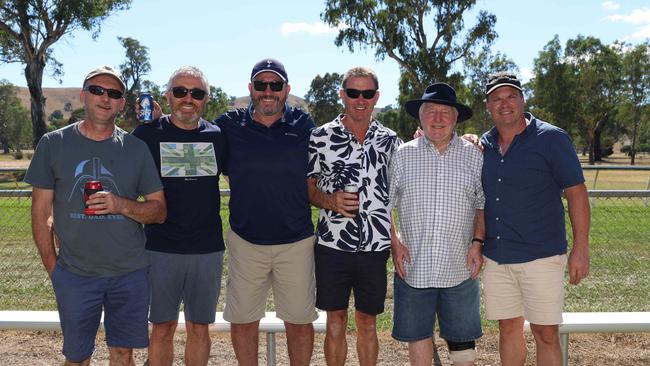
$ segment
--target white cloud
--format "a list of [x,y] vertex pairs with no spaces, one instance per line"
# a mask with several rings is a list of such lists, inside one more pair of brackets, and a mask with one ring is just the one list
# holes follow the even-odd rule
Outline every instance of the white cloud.
[[624,40],[628,41],[635,40],[640,40],[642,41],[647,39],[650,38],[650,24],[649,24],[642,27],[637,31],[630,35],[625,38]]
[[341,29],[347,28],[345,26],[340,26],[336,28],[331,27],[321,22],[315,22],[311,23],[301,22],[296,23],[284,22],[281,27],[281,34],[286,37],[294,33],[307,33],[311,35],[332,34],[336,34]]
[[606,1],[602,3],[602,7],[606,10],[610,10],[611,11],[616,10],[620,8],[620,4],[616,3],[612,1]]
[[641,24],[650,23],[650,8],[644,8],[642,9],[637,9],[633,10],[630,14],[626,15],[617,14],[605,17],[604,19],[609,21],[616,22],[622,22],[632,24]]
[[623,38],[622,41],[644,40],[650,37],[650,8],[642,8],[640,9],[636,9],[627,15],[617,14],[605,17],[604,20],[614,22],[621,22],[635,25],[640,27],[635,30],[635,32]]

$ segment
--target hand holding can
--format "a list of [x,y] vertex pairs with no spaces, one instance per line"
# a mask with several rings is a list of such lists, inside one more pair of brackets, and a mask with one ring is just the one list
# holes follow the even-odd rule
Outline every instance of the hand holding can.
[[89,208],[86,203],[93,194],[102,191],[103,189],[102,185],[100,181],[93,180],[85,182],[84,189],[83,197],[85,206],[84,211],[84,215],[95,215],[95,210]]
[[[359,187],[355,185],[351,184],[349,184],[344,186],[344,192],[353,194],[356,196],[356,200],[359,201]],[[348,210],[349,213],[353,215],[358,215],[359,211],[359,210],[358,206],[357,208],[352,210]]]

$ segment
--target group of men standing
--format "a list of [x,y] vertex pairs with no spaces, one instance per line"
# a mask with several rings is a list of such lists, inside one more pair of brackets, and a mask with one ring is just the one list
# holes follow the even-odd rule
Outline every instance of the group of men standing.
[[[80,95],[86,111],[85,120],[43,136],[25,178],[34,187],[32,214],[34,240],[53,284],[64,335],[63,352],[67,365],[88,365],[103,309],[111,365],[133,365],[132,348],[148,347],[149,366],[172,364],[173,342],[181,302],[187,326],[186,365],[206,365],[210,349],[209,324],[214,322],[221,281],[224,251],[228,247],[228,274],[224,318],[231,323],[231,341],[239,365],[257,365],[259,322],[264,315],[268,291],[272,288],[277,316],[285,322],[290,364],[309,365],[313,351],[315,307],[328,312],[324,351],[328,365],[344,365],[347,357],[346,328],[350,293],[354,294],[358,360],[361,365],[376,365],[379,347],[375,317],[383,312],[387,288],[386,264],[391,252],[396,271],[393,338],[408,343],[411,364],[431,364],[436,317],[454,365],[473,365],[476,358],[475,340],[481,336],[478,275],[485,261],[484,287],[487,318],[499,320],[501,357],[504,365],[523,365],[526,350],[523,341],[523,317],[529,320],[536,340],[538,364],[560,364],[558,325],[561,321],[567,245],[561,191],[566,192],[575,245],[568,260],[571,283],[578,283],[588,272],[589,208],[578,158],[565,131],[523,113],[524,99],[519,81],[511,74],[496,74],[487,82],[486,104],[496,126],[482,137],[482,150],[456,135],[455,126],[472,117],[472,109],[458,102],[453,88],[443,83],[430,84],[420,99],[407,102],[406,111],[420,121],[423,136],[405,144],[372,116],[380,91],[377,75],[367,67],[352,68],[344,75],[340,92],[345,112],[318,128],[308,114],[285,103],[290,91],[287,72],[281,62],[267,58],[254,65],[249,82],[250,106],[227,112],[212,123],[200,118],[209,99],[209,85],[203,72],[193,67],[181,67],[170,76],[165,95],[172,112],[127,134],[114,123],[124,104],[124,85],[118,72],[105,66],[88,73]],[[220,213],[219,175],[226,176],[231,187],[229,225],[224,246]],[[84,182],[99,179],[105,189],[82,201]],[[310,203],[321,208],[315,235],[311,219]],[[57,253],[48,219],[51,215],[61,244]],[[148,340],[147,317],[154,324]],[[84,215],[84,207],[95,211],[96,215]]]

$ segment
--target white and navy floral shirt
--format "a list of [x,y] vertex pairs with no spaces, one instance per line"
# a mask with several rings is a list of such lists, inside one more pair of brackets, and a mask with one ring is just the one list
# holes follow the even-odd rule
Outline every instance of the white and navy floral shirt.
[[366,133],[363,143],[359,143],[352,133],[340,122],[343,115],[339,115],[335,120],[313,130],[311,134],[309,146],[309,168],[308,177],[317,180],[317,187],[328,194],[343,189],[345,185],[352,184],[359,186],[359,199],[360,203],[359,214],[354,218],[348,218],[330,209],[321,209],[316,232],[318,244],[339,250],[351,252],[361,251],[365,252],[390,250],[390,223],[388,177],[388,168],[391,157],[402,142],[395,132],[383,126],[377,120],[372,120]]

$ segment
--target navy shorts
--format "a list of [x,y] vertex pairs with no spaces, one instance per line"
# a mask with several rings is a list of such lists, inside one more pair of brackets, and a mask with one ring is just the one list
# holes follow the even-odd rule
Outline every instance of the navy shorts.
[[106,333],[106,342],[109,347],[134,348],[146,348],[148,344],[148,326],[147,317],[149,298],[148,267],[122,275],[106,277],[88,277],[75,274],[56,265],[52,274],[52,282],[57,302],[64,339],[63,354],[70,362],[80,362],[91,356],[94,350],[96,334],[100,323],[103,308],[104,312],[104,326]]
[[354,294],[356,310],[371,315],[383,314],[387,287],[387,276],[386,265],[390,252],[386,251],[374,252],[348,252],[330,248],[323,245],[315,245],[316,308],[327,311],[343,310],[348,308],[351,290]]
[[479,338],[483,335],[481,327],[480,310],[479,280],[468,279],[456,286],[448,288],[413,288],[398,276],[394,275],[394,311],[392,336],[397,340],[405,342],[414,342],[432,337],[434,333],[436,314],[439,322],[441,338],[451,342],[468,342]]
[[161,323],[173,320],[177,320],[181,301],[183,302],[185,319],[195,323],[204,324],[214,323],[217,303],[221,286],[221,278],[223,267],[223,259],[224,251],[202,254],[182,254],[168,253],[148,250],[147,252],[151,266],[149,273],[151,285],[151,303],[149,319],[152,323]]

